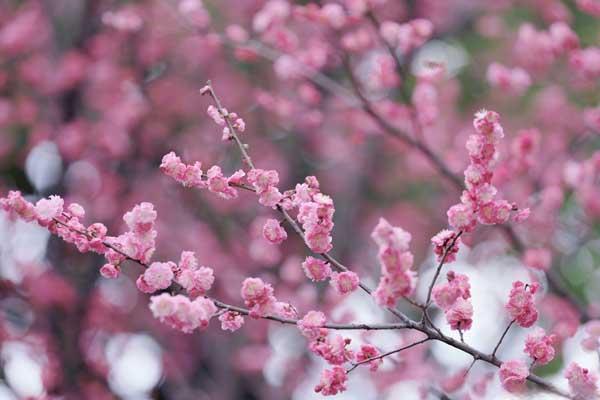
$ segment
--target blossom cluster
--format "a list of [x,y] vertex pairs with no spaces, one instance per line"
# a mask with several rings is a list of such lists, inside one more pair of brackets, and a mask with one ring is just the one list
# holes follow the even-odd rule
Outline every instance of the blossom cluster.
[[473,307],[470,300],[471,296],[469,279],[468,276],[450,271],[447,274],[447,283],[441,284],[433,288],[432,295],[435,302],[444,312],[448,323],[453,330],[465,331],[470,329],[472,325]]
[[273,288],[270,284],[266,283],[259,278],[247,278],[242,282],[241,292],[241,296],[245,304],[249,309],[249,315],[254,318],[258,318],[266,316],[278,316],[288,318],[296,318],[296,311],[293,306],[287,303],[278,301],[274,294]]
[[368,364],[370,371],[376,371],[382,362],[378,357],[380,353],[377,348],[369,344],[362,344],[358,351],[354,351],[349,348],[351,340],[338,334],[330,334],[328,329],[323,326],[326,324],[326,317],[322,312],[312,310],[307,313],[297,324],[301,333],[309,342],[309,348],[311,352],[324,359],[327,363],[331,365],[333,369],[325,369],[321,375],[321,379],[314,390],[325,395],[334,395],[345,390],[345,384],[347,380],[347,371],[341,366],[347,362],[358,364]]
[[411,239],[411,234],[398,227],[393,227],[386,219],[381,218],[371,234],[372,238],[378,246],[378,256],[382,275],[380,279],[379,284],[373,294],[376,301],[379,305],[393,307],[399,298],[411,295],[416,285],[416,273],[412,270],[413,264],[413,254],[409,251],[409,246]]
[[[516,209],[516,206],[503,199],[495,199],[497,192],[496,187],[491,184],[493,173],[492,169],[497,159],[497,145],[504,136],[504,131],[499,122],[499,115],[492,111],[482,110],[476,114],[473,123],[477,134],[470,136],[466,144],[470,159],[470,163],[464,173],[466,190],[462,194],[460,203],[451,207],[447,213],[450,226],[460,231],[469,232],[473,230],[477,222],[488,225],[506,223],[510,217],[510,212]],[[528,215],[528,210],[522,210],[515,216],[515,220],[521,220]]]
[[520,281],[513,282],[513,284],[508,301],[505,306],[510,316],[519,326],[527,328],[532,326],[537,321],[538,315],[534,300],[534,296],[539,287],[539,283],[526,284]]

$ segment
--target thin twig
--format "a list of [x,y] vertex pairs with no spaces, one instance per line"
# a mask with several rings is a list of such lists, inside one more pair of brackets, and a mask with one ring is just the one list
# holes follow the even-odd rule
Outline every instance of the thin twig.
[[425,307],[427,308],[430,306],[431,302],[432,291],[439,276],[442,268],[450,251],[452,251],[458,240],[463,233],[463,230],[459,231],[447,245],[441,258],[436,269],[434,276],[429,286],[425,303]]
[[361,365],[377,360],[382,359],[389,356],[403,351],[421,344],[431,340],[429,337],[422,340],[410,344],[394,350],[369,358],[353,364],[351,368],[346,371],[348,373],[352,371]]
[[498,350],[500,346],[508,332],[511,327],[515,322],[514,318],[508,325],[501,336],[493,351],[491,355],[493,357],[495,357]]

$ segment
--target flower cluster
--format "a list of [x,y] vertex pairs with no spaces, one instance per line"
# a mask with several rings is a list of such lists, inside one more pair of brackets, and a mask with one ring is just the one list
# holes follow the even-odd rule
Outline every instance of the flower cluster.
[[509,360],[501,364],[499,375],[502,387],[509,392],[516,393],[521,392],[524,388],[526,379],[529,375],[529,369],[523,361],[519,360]]
[[551,267],[552,257],[551,253],[548,249],[542,248],[532,248],[526,250],[523,256],[523,263],[527,266],[534,269],[543,271],[547,271]]
[[597,398],[598,394],[598,377],[587,369],[580,366],[576,363],[571,363],[567,368],[565,372],[565,376],[567,379],[572,392],[574,395],[575,400],[583,400]]
[[227,311],[219,316],[219,320],[221,323],[221,327],[223,330],[227,330],[232,332],[236,331],[242,327],[244,323],[244,318],[238,312],[232,311]]
[[356,363],[368,363],[370,371],[374,372],[378,370],[380,366],[383,362],[383,358],[377,358],[380,354],[379,350],[374,346],[370,344],[362,344],[359,351],[356,354]]
[[85,215],[84,209],[79,205],[74,203],[65,208],[63,199],[58,196],[51,196],[47,199],[40,199],[35,206],[23,198],[20,192],[12,191],[4,198],[0,199],[0,206],[12,218],[18,217],[28,222],[34,221],[62,239],[68,243],[74,244],[80,252],[87,252],[92,251],[105,256],[107,262],[100,270],[103,276],[109,278],[117,278],[120,272],[120,264],[127,259],[132,259],[144,264],[148,264],[155,250],[155,240],[157,233],[153,226],[158,215],[151,203],[141,203],[125,214],[123,218],[129,230],[117,237],[107,236],[107,229],[102,223],[95,223],[87,227],[80,221]]
[[338,366],[334,366],[331,370],[324,370],[322,374],[321,379],[319,383],[315,388],[315,392],[320,393],[326,396],[335,395],[346,390],[347,375],[346,370],[342,367]]
[[536,364],[545,365],[554,359],[555,353],[554,345],[557,341],[557,336],[553,334],[547,335],[542,328],[536,328],[533,332],[528,335],[525,342],[525,352],[533,359]]
[[371,234],[372,238],[378,246],[378,256],[381,267],[382,274],[379,284],[373,294],[375,299],[378,304],[391,307],[395,305],[396,301],[403,296],[409,296],[414,290],[416,283],[416,273],[412,270],[413,264],[413,256],[409,249],[409,245],[411,240],[411,235],[399,227],[393,227],[386,219],[381,218]]
[[582,340],[581,344],[584,350],[589,351],[597,351],[600,347],[600,321],[596,320],[586,323],[584,330],[587,336]]
[[225,199],[233,199],[238,197],[238,191],[232,185],[239,183],[244,176],[244,172],[240,170],[236,172],[228,178],[224,176],[219,166],[214,166],[208,169],[205,174],[201,169],[201,163],[197,162],[192,165],[185,164],[181,160],[174,152],[170,152],[163,157],[160,167],[161,171],[168,176],[174,179],[185,187],[206,188],[210,191],[217,194]]
[[[524,67],[533,72],[537,72],[544,71],[555,62],[558,56],[576,50],[579,46],[579,41],[577,35],[571,30],[569,26],[562,22],[555,22],[550,27],[548,31],[537,30],[532,24],[528,23],[523,24],[519,29],[517,39],[515,45],[515,51],[518,59]],[[534,53],[537,57],[530,57]]]
[[450,263],[456,260],[456,255],[460,247],[461,239],[455,231],[447,230],[443,230],[431,238],[431,241],[433,245],[433,251],[437,258],[438,262]]
[[505,200],[495,199],[498,190],[491,184],[493,173],[492,169],[497,157],[497,145],[504,136],[503,129],[499,122],[499,115],[492,111],[482,110],[476,114],[473,124],[478,134],[469,136],[466,146],[470,157],[470,164],[464,172],[466,189],[461,196],[461,203],[453,206],[447,212],[449,224],[457,230],[468,232],[474,229],[476,222],[483,224],[501,224],[507,222],[510,216],[510,212],[517,207]]
[[212,300],[202,297],[192,300],[186,296],[180,295],[172,295],[167,293],[163,293],[150,298],[150,308],[155,318],[175,329],[179,330],[185,333],[190,333],[197,329],[203,330],[208,326],[210,319],[217,313],[217,308]]
[[[233,139],[232,134],[227,124],[228,119],[232,126],[236,131],[236,133],[240,133],[244,132],[245,128],[245,123],[243,119],[233,112],[229,112],[225,109],[219,109],[211,104],[207,109],[207,113],[213,120],[217,125],[223,126],[223,131],[222,140],[226,141]],[[201,89],[201,93],[207,90],[205,89]]]
[[513,285],[508,301],[505,306],[510,316],[516,323],[522,327],[530,327],[537,321],[538,313],[534,301],[534,295],[537,291],[539,287],[539,283],[527,284],[517,280]]
[[317,258],[309,256],[305,260],[302,264],[302,268],[306,276],[311,280],[316,282],[325,280],[331,276],[332,272],[330,265],[326,262]]
[[523,69],[518,67],[512,69],[498,63],[493,63],[489,65],[487,72],[487,79],[490,85],[503,91],[517,95],[523,94],[531,84],[531,79],[528,73]]
[[273,287],[269,284],[264,282],[259,278],[247,278],[242,282],[241,295],[246,305],[250,310],[249,315],[253,318],[258,318],[266,316],[277,316],[289,318],[294,318],[296,315],[296,311],[290,304],[278,301],[274,295]]
[[333,247],[331,233],[334,225],[333,220],[333,215],[335,210],[333,201],[330,197],[319,192],[311,193],[318,189],[318,183],[316,187],[312,184],[312,180],[307,180],[307,183],[296,186],[294,203],[300,203],[297,219],[301,223],[305,233],[306,244],[314,253],[326,253]]
[[453,330],[464,331],[470,329],[472,325],[473,309],[470,299],[471,298],[470,285],[468,276],[450,271],[447,274],[447,283],[441,284],[433,288],[432,295],[435,302],[444,312],[448,323]]
[[246,178],[248,183],[251,185],[259,196],[259,203],[267,207],[274,207],[280,203],[283,197],[276,185],[279,183],[279,177],[277,172],[273,170],[252,169],[248,173]]
[[391,21],[386,21],[381,24],[380,33],[389,45],[400,50],[403,54],[407,54],[417,48],[421,46],[431,37],[434,28],[432,23],[428,20],[424,19],[415,19],[403,24],[399,24]]
[[287,234],[284,228],[280,224],[278,220],[272,219],[268,219],[265,224],[263,228],[263,235],[265,239],[271,243],[275,244],[279,244],[283,242],[287,238]]

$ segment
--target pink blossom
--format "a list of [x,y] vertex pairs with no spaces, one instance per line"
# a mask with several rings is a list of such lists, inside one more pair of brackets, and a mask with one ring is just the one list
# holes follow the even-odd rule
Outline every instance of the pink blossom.
[[67,208],[68,213],[72,215],[74,217],[80,219],[84,218],[85,214],[85,209],[80,205],[76,203],[71,203]]
[[168,325],[185,333],[190,333],[196,329],[204,330],[213,316],[217,312],[217,308],[211,300],[201,297],[193,301],[182,295],[177,295],[173,296],[167,293],[163,293],[156,296],[152,296],[150,300],[150,308],[155,318]]
[[236,331],[241,328],[244,323],[244,318],[238,313],[234,311],[227,311],[219,316],[219,321],[221,322],[221,326],[222,330],[228,330],[232,332]]
[[310,256],[302,263],[302,267],[307,277],[313,281],[322,281],[326,279],[330,276],[332,272],[331,268],[328,263],[322,260]]
[[279,177],[277,172],[273,170],[252,169],[247,173],[247,177],[248,183],[254,187],[258,194],[261,194],[266,191],[271,187],[276,186],[279,182]]
[[216,166],[213,166],[206,172],[208,189],[212,192],[217,194],[221,197],[225,199],[232,199],[237,198],[238,194],[237,190],[229,186],[228,180],[223,174],[220,167]]
[[37,202],[35,207],[35,211],[39,220],[43,222],[48,222],[55,218],[59,217],[62,214],[63,210],[64,203],[63,199],[58,196],[51,196],[47,199],[41,199]]
[[264,191],[260,194],[259,199],[259,203],[264,206],[274,208],[282,201],[283,197],[278,188],[274,187],[275,186],[270,186]]
[[177,266],[171,262],[161,263],[163,262],[154,262],[146,269],[141,277],[142,282],[141,284],[144,292],[153,292],[157,290],[168,288],[171,284],[174,277],[173,269]]
[[569,58],[569,67],[584,79],[594,80],[600,77],[600,47],[589,47],[583,49],[572,51]]
[[131,231],[140,234],[148,233],[153,229],[157,214],[154,207],[151,203],[144,202],[136,206],[124,215],[123,219]]
[[471,207],[467,205],[463,204],[456,204],[448,209],[447,213],[448,221],[451,226],[457,230],[461,230],[467,232],[471,231],[474,227],[476,222],[474,213]]
[[536,322],[538,315],[534,301],[534,296],[539,286],[537,283],[529,284],[527,285],[520,281],[513,282],[513,287],[509,295],[509,299],[505,306],[511,318],[515,320],[517,324],[523,327],[530,327]]
[[584,330],[587,336],[582,340],[581,344],[585,351],[597,351],[600,347],[600,321],[596,320],[593,320],[585,324]]
[[463,331],[468,330],[472,327],[473,308],[471,302],[461,297],[459,297],[445,312],[446,319],[452,330],[458,330]]
[[554,359],[555,354],[554,343],[556,343],[557,339],[556,335],[546,335],[545,331],[541,328],[536,328],[533,332],[528,335],[525,342],[525,347],[524,351],[534,360],[536,364],[545,365]]
[[[447,264],[452,262],[456,260],[456,255],[458,252],[461,241],[460,238],[456,238],[457,234],[456,232],[449,230],[442,230],[431,239],[433,246],[434,253],[437,257],[437,261],[440,262],[444,259],[444,263]],[[444,258],[444,254],[446,254],[445,260]],[[451,243],[453,245],[450,247]]]
[[213,120],[217,125],[225,125],[225,120],[218,109],[214,106],[213,105],[209,105],[207,109],[207,113]]
[[521,68],[516,68],[510,69],[498,63],[493,63],[488,67],[487,74],[487,79],[491,86],[512,94],[519,95],[523,94],[531,84],[531,79],[528,73]]
[[275,306],[276,300],[273,294],[273,289],[271,285],[264,283],[260,278],[246,278],[242,284],[241,295],[247,307],[251,308],[250,313],[250,317],[258,317],[270,314]]
[[309,348],[312,352],[321,357],[330,364],[335,365],[341,365],[353,359],[354,354],[348,347],[351,342],[351,339],[342,337],[341,335],[336,334],[329,338],[315,340],[309,343]]
[[273,219],[268,219],[265,224],[263,228],[263,237],[271,243],[274,244],[279,244],[283,242],[287,238],[287,234],[284,228],[280,224],[277,220]]
[[598,0],[576,0],[576,4],[579,9],[591,15],[596,17],[600,17],[600,1]]
[[354,291],[358,288],[359,284],[359,278],[357,274],[351,271],[346,271],[339,273],[335,272],[331,274],[331,284],[338,294],[347,294]]
[[299,329],[303,336],[305,336],[308,340],[313,341],[319,339],[324,339],[327,335],[328,330],[322,327],[326,324],[326,317],[322,312],[310,310],[297,324]]
[[120,274],[120,270],[118,266],[109,263],[104,265],[103,265],[100,270],[101,275],[106,278],[111,279],[117,278]]
[[523,361],[519,360],[511,360],[502,363],[500,369],[499,376],[503,388],[509,392],[514,393],[521,392],[524,388],[526,379],[529,375],[529,369]]
[[0,206],[4,211],[8,212],[12,219],[16,216],[21,218],[27,222],[33,221],[36,217],[37,213],[33,205],[24,199],[19,191],[10,191],[7,197],[0,199]]
[[377,287],[373,292],[373,296],[377,304],[383,306],[394,307],[399,298],[412,294],[416,286],[416,272],[409,270],[401,270],[396,273],[382,276]]
[[458,274],[453,271],[449,271],[447,274],[447,283],[435,286],[432,291],[432,295],[435,302],[442,310],[446,311],[460,298],[467,300],[471,297],[469,280],[468,276],[462,274]]
[[550,251],[548,249],[540,248],[534,248],[526,250],[523,256],[523,260],[524,264],[531,268],[539,270],[546,271],[551,267],[552,256]]
[[[372,345],[368,344],[362,344],[359,351],[356,354],[356,362],[359,363],[380,355],[380,353],[377,348]],[[379,366],[383,363],[383,358],[377,358],[379,359],[372,360],[368,362],[369,367],[370,371],[374,372],[378,370]]]
[[380,247],[391,247],[399,251],[408,251],[411,239],[411,234],[398,227],[393,227],[388,221],[383,218],[380,218],[378,223],[371,235],[376,244]]
[[566,379],[568,380],[569,386],[576,400],[585,400],[594,398],[598,396],[598,377],[587,369],[580,366],[577,363],[573,362],[566,368],[565,375]]
[[565,53],[579,48],[579,39],[576,33],[564,22],[554,22],[549,29],[550,36],[552,37],[555,48],[556,53],[559,54]]
[[321,379],[318,385],[314,387],[315,392],[320,393],[325,396],[335,395],[346,390],[347,375],[346,370],[342,367],[338,366],[334,366],[331,370],[324,370],[321,376]]

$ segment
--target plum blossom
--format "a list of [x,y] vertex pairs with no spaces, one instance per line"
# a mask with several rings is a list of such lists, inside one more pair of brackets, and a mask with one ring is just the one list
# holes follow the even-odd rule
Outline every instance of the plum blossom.
[[279,244],[283,242],[287,238],[287,234],[284,228],[280,224],[277,220],[273,219],[268,219],[265,224],[263,228],[263,235],[266,240],[273,244]]
[[305,260],[302,264],[302,268],[307,277],[313,281],[322,281],[328,278],[332,273],[330,265],[326,262],[322,260],[309,256]]
[[318,311],[310,310],[297,324],[299,329],[303,336],[305,336],[308,340],[313,341],[319,339],[323,339],[327,336],[328,330],[323,327],[326,322],[326,318],[324,313]]
[[[379,356],[380,354],[379,350],[375,346],[368,344],[362,344],[359,351],[356,354],[356,362],[360,363],[375,357]],[[383,358],[378,358],[368,362],[369,370],[373,372],[377,371],[379,367],[383,362]]]
[[534,301],[534,294],[538,291],[539,284],[535,283],[531,284],[526,284],[520,281],[515,281],[513,285],[508,301],[505,306],[511,318],[516,321],[516,323],[522,327],[530,327],[537,321],[538,313]]
[[408,296],[413,292],[416,285],[416,273],[412,270],[413,262],[413,256],[409,249],[411,238],[411,234],[398,227],[394,227],[386,220],[381,218],[371,234],[371,236],[379,248],[378,254],[382,275],[378,285],[373,294],[376,301],[379,305],[393,306],[400,297],[404,296]]
[[161,294],[150,298],[150,308],[155,318],[175,329],[179,330],[185,333],[190,333],[197,329],[204,330],[208,326],[210,319],[217,313],[217,308],[211,300],[201,297],[191,301],[188,297],[181,295],[173,295],[166,293]]
[[519,360],[509,360],[501,364],[499,375],[502,387],[509,392],[514,393],[520,392],[524,389],[525,381],[529,374],[529,369],[523,361]]
[[587,369],[582,367],[573,361],[565,370],[565,376],[568,381],[570,389],[573,394],[575,399],[578,400],[592,399],[598,396],[598,377]]
[[557,336],[552,334],[548,336],[542,328],[536,328],[533,332],[528,335],[525,342],[525,352],[534,360],[536,364],[545,365],[554,359],[555,353],[554,345],[557,341]]
[[338,366],[334,366],[331,370],[327,369],[323,371],[319,384],[314,388],[315,392],[320,393],[325,396],[335,395],[346,390],[346,383],[348,378],[346,371],[343,367]]
[[244,319],[241,314],[234,311],[227,311],[219,316],[219,321],[221,322],[221,326],[222,330],[227,330],[232,332],[236,331],[240,329],[244,323]]
[[342,295],[350,293],[354,291],[358,288],[359,284],[359,278],[357,274],[351,271],[339,272],[341,273],[335,272],[331,274],[331,279],[330,283],[337,293]]

